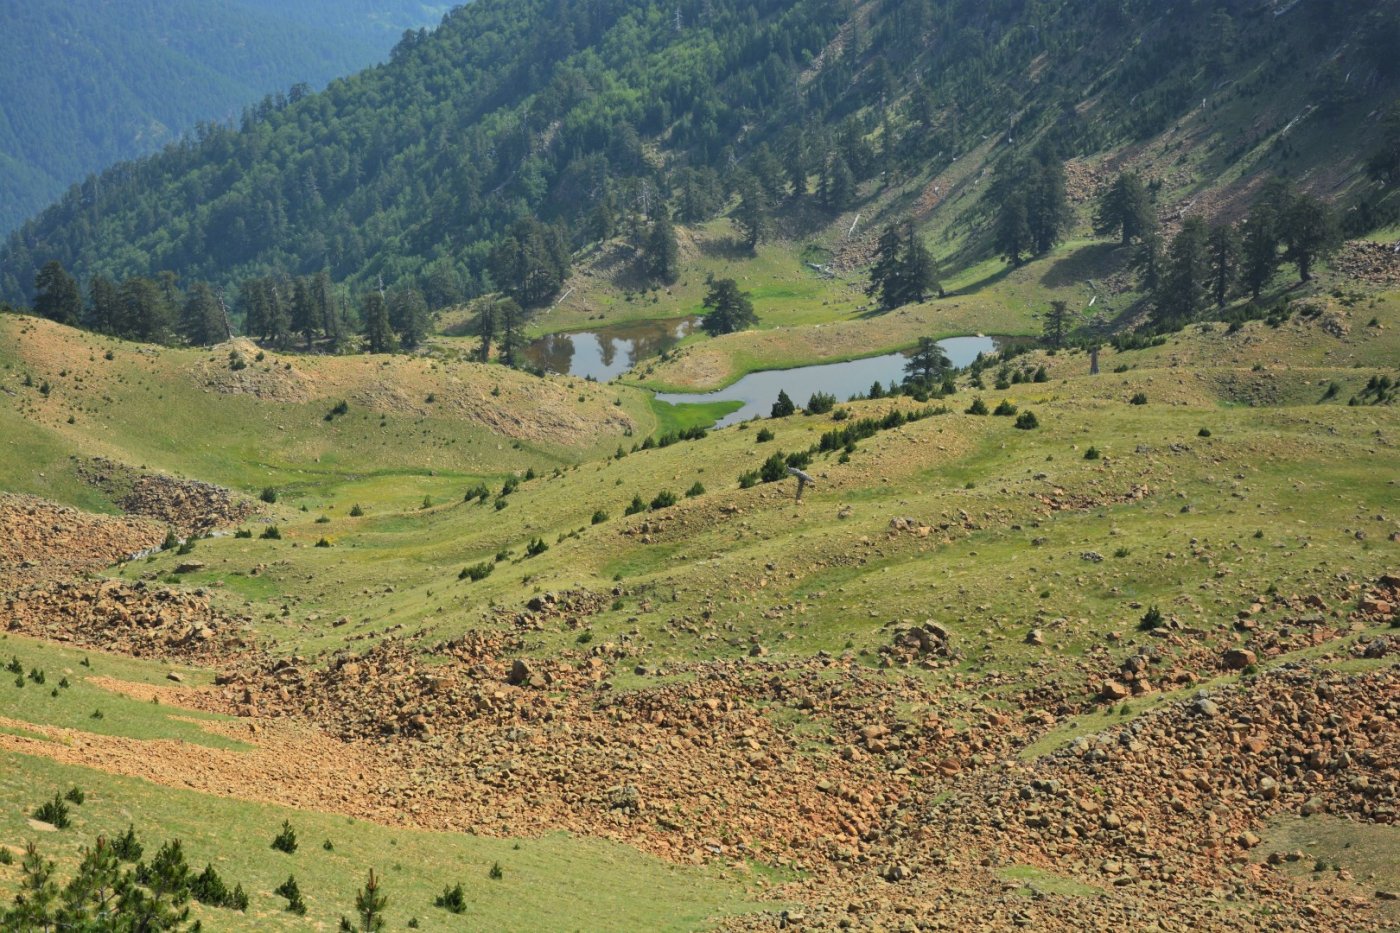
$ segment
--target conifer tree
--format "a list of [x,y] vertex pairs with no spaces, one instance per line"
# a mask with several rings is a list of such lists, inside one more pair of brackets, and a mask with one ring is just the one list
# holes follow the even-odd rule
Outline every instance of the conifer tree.
[[754,252],[767,233],[769,204],[767,196],[757,179],[749,173],[743,173],[738,180],[739,203],[733,216],[733,221],[739,232],[742,245],[750,252]]
[[397,339],[391,324],[387,304],[382,295],[376,290],[371,290],[362,299],[362,314],[364,321],[364,335],[370,353],[387,353],[394,349]]
[[1295,264],[1301,282],[1311,282],[1313,265],[1335,250],[1340,239],[1335,215],[1329,205],[1306,194],[1298,194],[1289,201],[1282,219],[1282,240],[1285,247],[1284,260]]
[[389,299],[391,325],[398,336],[400,345],[407,350],[412,350],[418,347],[426,333],[428,322],[428,309],[423,295],[417,288],[410,286],[395,288]]
[[480,340],[477,352],[477,357],[480,362],[488,362],[490,358],[491,348],[496,336],[498,323],[496,310],[497,302],[483,302],[474,322],[473,332]]
[[1068,329],[1069,315],[1068,304],[1062,300],[1053,300],[1049,309],[1046,314],[1044,325],[1044,334],[1046,342],[1050,347],[1057,349],[1063,347],[1065,335]]
[[877,244],[876,261],[872,267],[866,294],[877,298],[881,309],[888,310],[923,300],[930,290],[938,287],[936,262],[912,224],[906,222],[901,229],[891,224],[883,231]]
[[496,304],[496,318],[499,324],[501,333],[500,352],[500,361],[508,366],[514,367],[518,365],[522,341],[520,332],[524,322],[524,312],[518,303],[511,299],[504,299]]
[[757,318],[748,295],[740,290],[733,279],[711,279],[704,303],[706,313],[702,319],[702,326],[712,337],[745,329],[757,323]]
[[905,372],[909,378],[926,387],[931,387],[935,382],[940,381],[951,368],[951,363],[942,347],[930,337],[925,336],[919,338],[917,346],[905,365]]
[[1286,183],[1274,181],[1266,185],[1264,190],[1255,201],[1243,226],[1242,245],[1241,277],[1254,300],[1258,300],[1262,291],[1276,272],[1280,263],[1279,249],[1282,239],[1283,216],[1290,195]]
[[1187,218],[1172,241],[1167,258],[1165,274],[1156,298],[1156,322],[1163,327],[1179,326],[1193,320],[1206,306],[1210,293],[1211,272],[1208,233],[1204,220],[1197,215]]
[[1121,245],[1125,247],[1146,234],[1148,230],[1155,227],[1156,220],[1147,190],[1137,173],[1125,172],[1120,174],[1115,181],[1101,193],[1095,212],[1094,223],[1095,234],[1104,235],[1117,233],[1121,238]]
[[212,288],[206,282],[198,281],[191,285],[181,311],[180,330],[187,341],[196,346],[209,346],[225,339],[222,310]]
[[96,275],[89,282],[89,306],[86,316],[86,325],[99,333],[110,334],[117,333],[120,311],[117,283],[104,276]]
[[82,296],[77,280],[67,273],[60,262],[50,259],[35,276],[35,295],[33,306],[35,314],[59,323],[71,326],[78,324],[82,316]]
[[856,191],[856,181],[849,163],[841,153],[835,153],[826,162],[819,180],[818,196],[823,206],[833,211],[844,211],[850,206],[854,199]]
[[13,908],[4,914],[3,919],[16,930],[53,930],[57,912],[59,891],[53,877],[56,867],[54,862],[43,859],[34,843],[30,842],[26,846],[25,853],[21,862],[20,892],[16,895]]
[[1209,233],[1208,244],[1210,259],[1210,272],[1212,296],[1217,307],[1223,307],[1229,300],[1234,290],[1239,275],[1240,253],[1241,248],[1238,235],[1232,225],[1221,223],[1212,227]]
[[359,916],[360,930],[366,933],[375,933],[384,929],[385,921],[383,912],[387,904],[387,896],[380,892],[380,885],[374,871],[370,869],[367,882],[362,890],[357,893],[355,907]]
[[1033,239],[1029,222],[1026,198],[1021,192],[1011,192],[1001,204],[998,211],[995,230],[995,245],[999,254],[1013,266],[1020,266],[1023,261],[1023,255],[1031,252],[1033,248]]
[[646,239],[644,251],[644,260],[646,275],[652,280],[671,285],[677,278],[679,273],[679,250],[675,230],[664,204],[659,209]]
[[313,301],[310,283],[306,278],[298,278],[293,282],[291,305],[290,328],[301,335],[305,341],[307,352],[314,347],[314,338],[318,329],[317,310]]

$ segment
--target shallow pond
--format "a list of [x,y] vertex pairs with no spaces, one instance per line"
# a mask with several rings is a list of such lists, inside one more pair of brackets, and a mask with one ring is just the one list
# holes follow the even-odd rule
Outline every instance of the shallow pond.
[[687,317],[679,319],[632,322],[584,332],[550,334],[530,342],[523,352],[531,364],[547,371],[607,382],[629,370],[639,361],[656,356],[669,349],[698,327],[699,317]]
[[[908,356],[904,353],[894,353],[882,356],[782,370],[761,371],[749,374],[726,388],[708,393],[662,393],[655,396],[658,400],[674,404],[703,403],[721,401],[740,401],[742,407],[718,421],[715,427],[723,427],[758,416],[767,416],[780,391],[785,391],[797,406],[802,407],[814,392],[827,392],[843,402],[854,394],[867,392],[876,380],[885,385],[903,380]],[[999,348],[996,340],[982,335],[950,338],[938,341],[955,367],[965,367],[974,361],[979,353],[991,354]]]

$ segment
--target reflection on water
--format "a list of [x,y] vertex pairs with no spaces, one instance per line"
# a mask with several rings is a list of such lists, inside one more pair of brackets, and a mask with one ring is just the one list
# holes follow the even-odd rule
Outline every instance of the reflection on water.
[[595,331],[546,335],[528,344],[523,352],[531,364],[548,371],[607,382],[632,368],[637,362],[660,354],[675,345],[698,326],[698,317],[688,317],[680,319],[635,322],[602,328]]
[[[663,393],[656,396],[658,400],[676,404],[734,401],[742,401],[743,407],[719,420],[715,427],[724,427],[759,415],[767,417],[780,391],[785,391],[798,406],[803,406],[815,391],[829,393],[842,402],[854,394],[867,392],[877,380],[885,386],[903,381],[907,356],[903,352],[883,356],[783,370],[762,371],[749,374],[730,386],[711,393]],[[938,342],[954,366],[961,368],[971,364],[980,353],[990,354],[997,350],[997,342],[992,338],[981,336],[947,338]]]
[[[843,401],[855,394],[867,392],[876,380],[885,385],[903,381],[907,359],[904,353],[782,370],[763,371],[749,374],[727,388],[709,393],[662,393],[657,399],[675,404],[739,400],[743,406],[717,423],[721,427],[760,415],[767,416],[781,389],[802,407],[814,392],[828,392]],[[553,334],[534,340],[524,350],[529,363],[548,371],[607,382],[629,370],[640,361],[661,354],[699,327],[698,316],[680,319],[632,322],[585,332]],[[996,352],[999,341],[981,335],[938,340],[953,365],[960,368],[971,364],[979,354]]]

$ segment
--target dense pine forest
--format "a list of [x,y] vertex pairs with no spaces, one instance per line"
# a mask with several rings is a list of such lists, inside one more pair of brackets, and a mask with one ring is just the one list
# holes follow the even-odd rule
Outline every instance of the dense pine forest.
[[119,4],[92,0],[38,0],[6,5],[0,37],[0,231],[9,232],[86,175],[121,160],[147,154],[204,124],[230,121],[251,102],[298,86],[297,95],[384,58],[405,29],[437,22],[449,6],[412,0],[276,3],[269,0],[238,0],[216,3],[205,0],[128,0]]
[[[386,65],[335,82],[324,93],[268,98],[233,126],[211,125],[162,153],[91,177],[10,237],[0,255],[3,295],[15,303],[32,299],[37,271],[54,260],[84,283],[174,272],[182,282],[206,281],[233,297],[243,279],[324,274],[353,292],[412,285],[435,307],[501,289],[528,308],[556,295],[574,249],[624,232],[642,240],[662,217],[694,225],[729,210],[746,248],[776,234],[774,219],[802,204],[835,215],[906,179],[931,175],[978,150],[993,174],[978,207],[962,216],[964,259],[1000,252],[1013,264],[1049,248],[1062,234],[1063,160],[1077,155],[1144,143],[1194,107],[1256,110],[1258,118],[1214,139],[1203,157],[1212,173],[1285,178],[1312,170],[1308,152],[1284,132],[1296,123],[1358,135],[1359,179],[1328,192],[1349,232],[1383,225],[1397,212],[1385,189],[1400,131],[1377,104],[1394,99],[1400,4],[1325,2],[1285,5],[1229,0],[1163,5],[1139,0],[843,2],[839,0],[632,2],[617,0],[481,0],[451,13],[437,30],[406,33]],[[1293,123],[1275,125],[1283,90],[1303,98],[1285,101]]]

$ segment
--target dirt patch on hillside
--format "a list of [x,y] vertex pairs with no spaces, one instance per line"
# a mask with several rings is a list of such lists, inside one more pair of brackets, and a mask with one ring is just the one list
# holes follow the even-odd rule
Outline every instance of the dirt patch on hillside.
[[[375,805],[375,789],[394,779],[371,759],[361,756],[355,748],[324,736],[314,729],[288,722],[255,726],[248,722],[231,728],[205,722],[200,725],[251,746],[240,750],[219,749],[183,741],[134,739],[16,721],[0,718],[0,725],[15,727],[44,738],[0,732],[0,749],[47,758],[61,763],[82,766],[218,796],[357,815],[389,826],[411,823],[411,818],[386,803]],[[178,693],[166,692],[162,702],[178,702]]]
[[148,519],[110,516],[84,512],[34,497],[0,493],[0,591],[25,583],[75,578],[127,559],[144,549],[159,546],[166,534],[164,526]]

